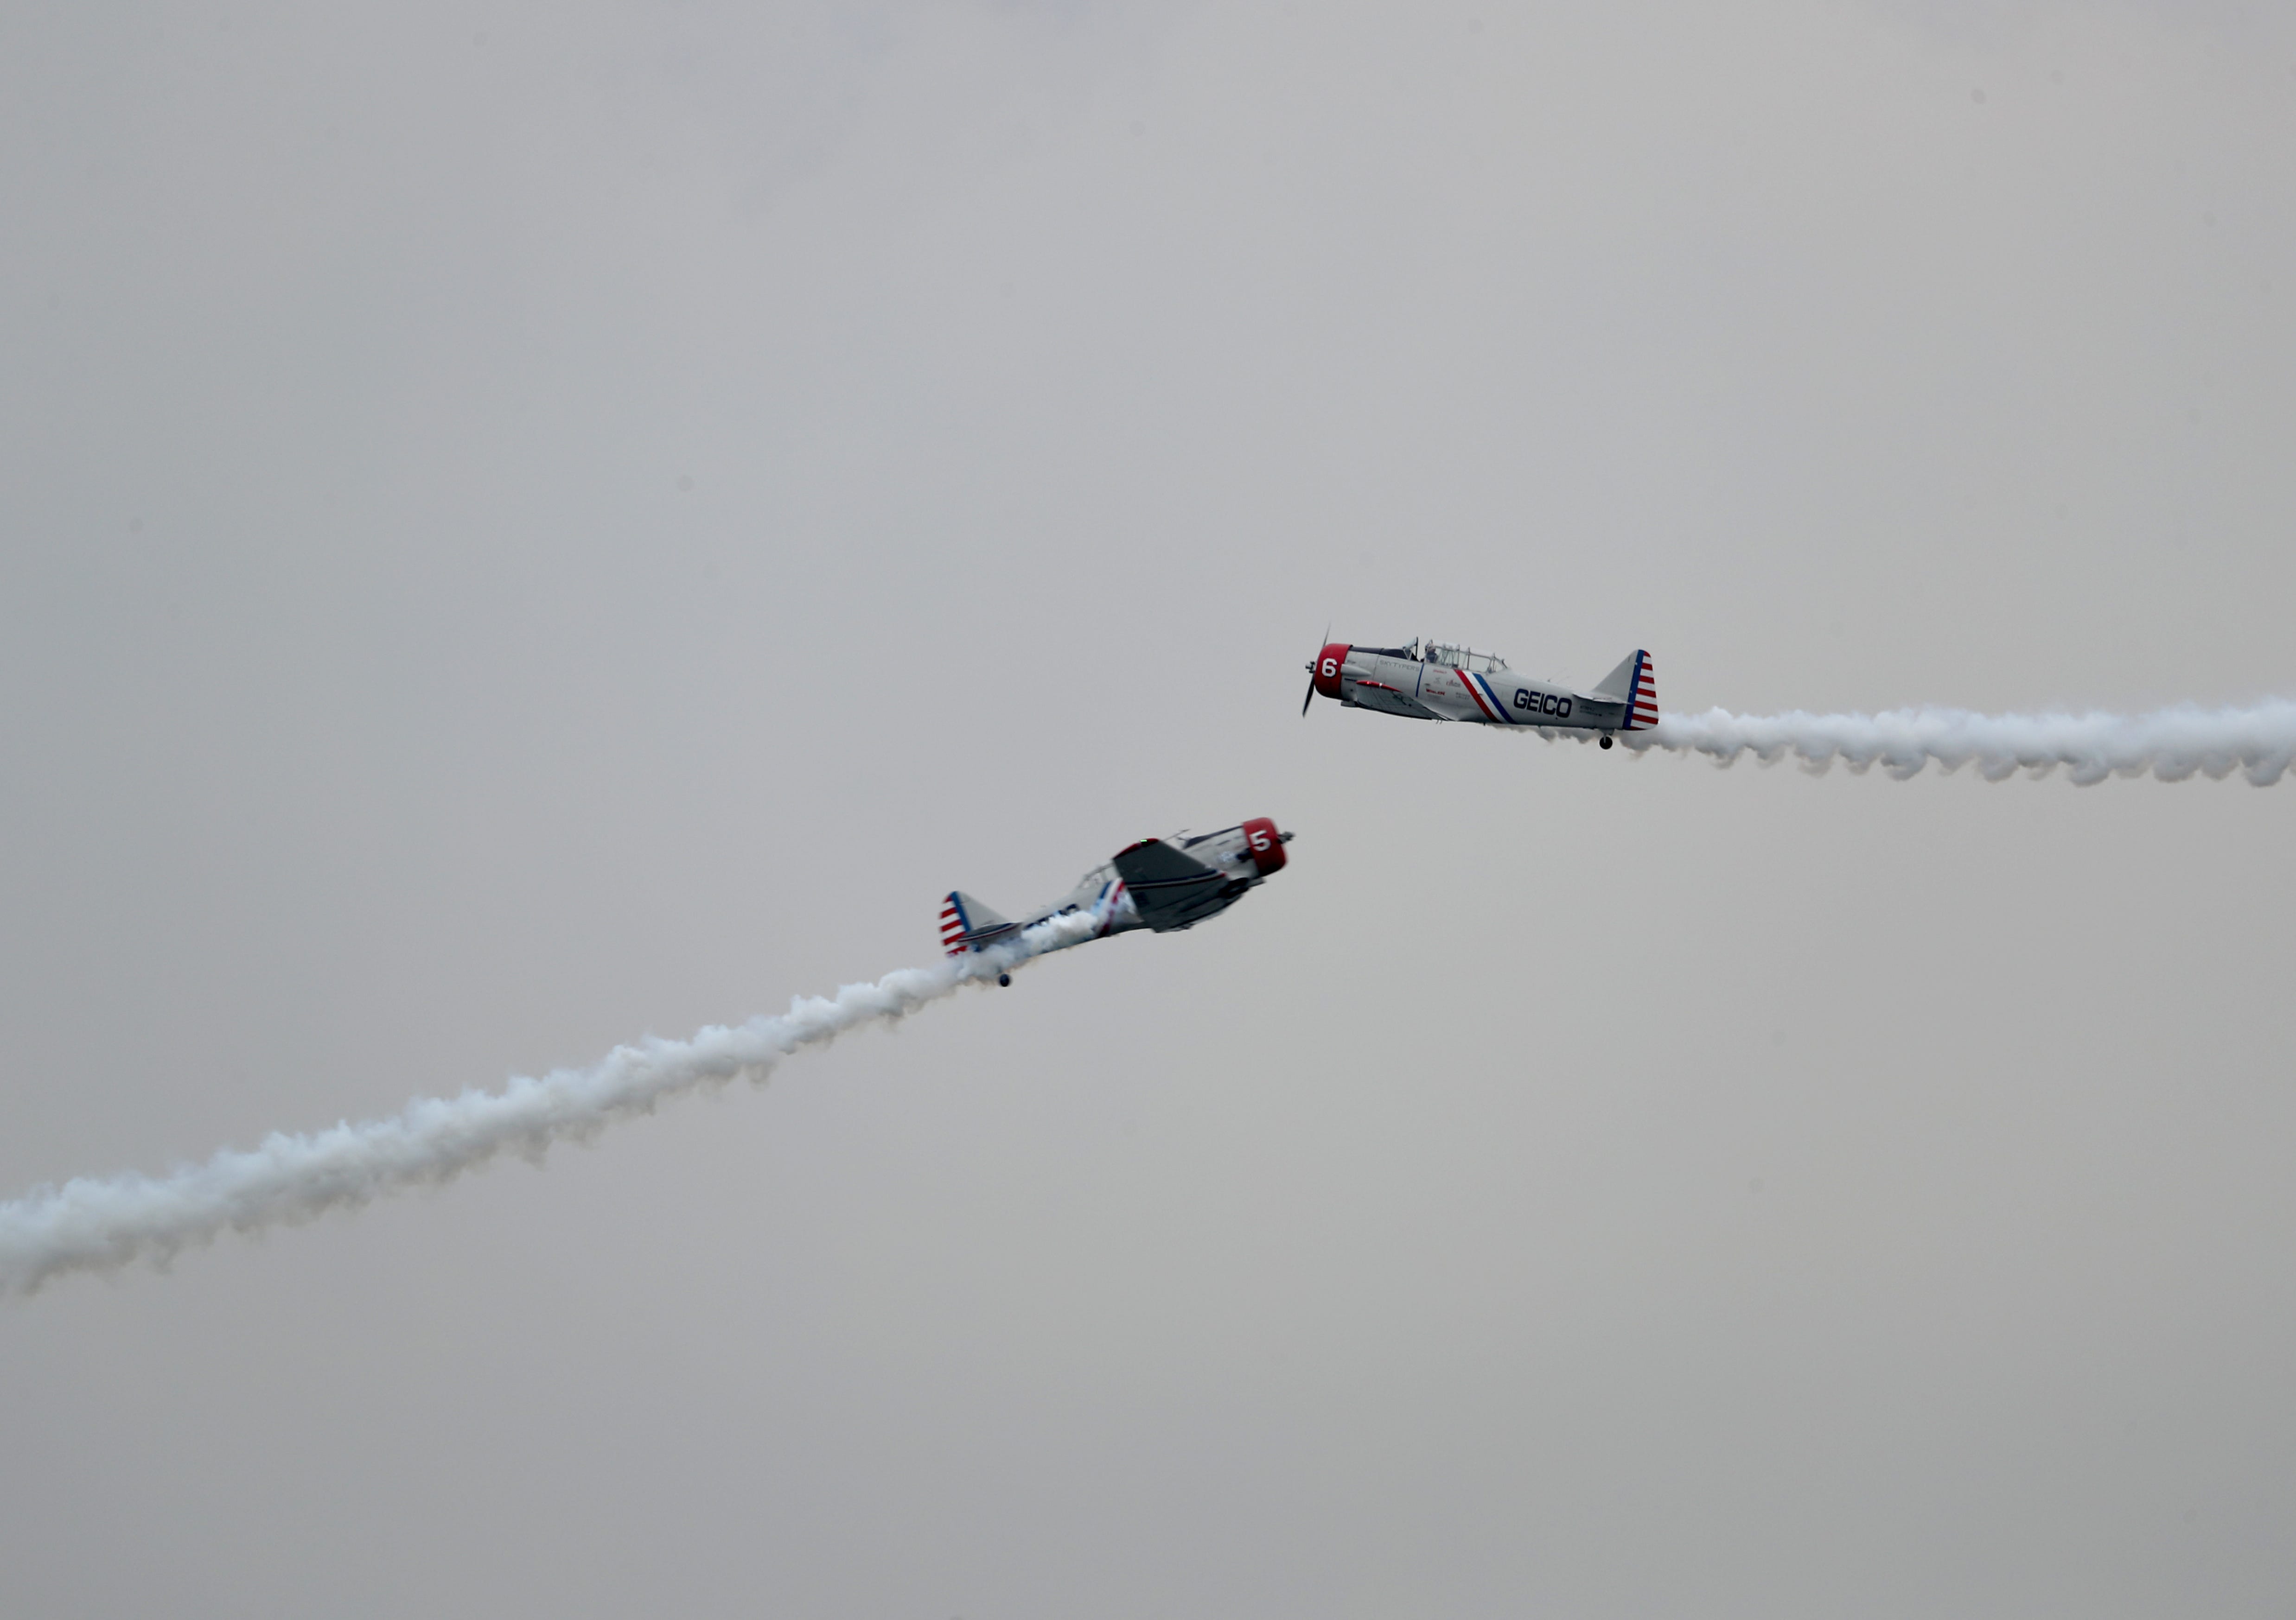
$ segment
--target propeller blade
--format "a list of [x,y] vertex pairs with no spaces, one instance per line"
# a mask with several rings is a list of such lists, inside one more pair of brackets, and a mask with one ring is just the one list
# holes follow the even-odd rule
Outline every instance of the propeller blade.
[[[1315,679],[1316,664],[1312,659],[1306,667],[1310,675],[1310,681],[1303,704],[1301,714],[1304,717],[1316,694]],[[1331,622],[1328,620],[1322,642],[1319,645],[1319,654],[1321,646],[1329,644]]]

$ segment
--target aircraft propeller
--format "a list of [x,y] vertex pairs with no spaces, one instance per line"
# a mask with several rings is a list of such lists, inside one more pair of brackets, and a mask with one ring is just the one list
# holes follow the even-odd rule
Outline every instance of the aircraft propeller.
[[[1316,662],[1311,659],[1306,668],[1311,676],[1303,702],[1301,714],[1304,718],[1316,693]],[[1328,644],[1331,622],[1327,621],[1326,630],[1324,634],[1324,642],[1318,645]]]

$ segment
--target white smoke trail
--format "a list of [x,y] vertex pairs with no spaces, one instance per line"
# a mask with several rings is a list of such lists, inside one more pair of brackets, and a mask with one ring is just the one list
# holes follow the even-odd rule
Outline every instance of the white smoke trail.
[[1638,751],[1654,748],[1705,754],[1725,767],[1747,752],[1768,765],[1791,754],[1820,774],[1838,759],[1860,773],[1877,764],[1899,779],[1915,775],[1932,761],[1949,772],[1972,762],[1987,780],[2000,781],[2023,768],[2038,777],[2064,765],[2076,784],[2091,785],[2114,774],[2178,781],[2198,773],[2219,780],[2238,768],[2258,787],[2276,783],[2296,757],[2296,701],[2275,698],[2246,708],[2205,710],[2187,706],[2136,716],[2054,713],[1993,715],[1933,708],[1863,714],[1739,716],[1717,708],[1694,716],[1665,713],[1650,732],[1620,735],[1620,741]]
[[226,1227],[244,1232],[275,1224],[299,1223],[408,1187],[443,1182],[508,1150],[537,1162],[557,1142],[589,1140],[609,1124],[695,1089],[744,1078],[761,1084],[783,1058],[866,1024],[895,1024],[925,1004],[1097,930],[1089,913],[1056,918],[1029,930],[1018,943],[841,988],[833,998],[796,998],[786,1016],[761,1016],[736,1027],[711,1027],[684,1042],[652,1038],[619,1048],[593,1068],[513,1079],[500,1092],[467,1091],[455,1099],[417,1099],[398,1116],[305,1134],[275,1133],[252,1151],[221,1150],[205,1163],[156,1178],[134,1174],[70,1181],[0,1205],[0,1297],[29,1291],[69,1272],[116,1270],[142,1257],[161,1265],[184,1247],[207,1242]]

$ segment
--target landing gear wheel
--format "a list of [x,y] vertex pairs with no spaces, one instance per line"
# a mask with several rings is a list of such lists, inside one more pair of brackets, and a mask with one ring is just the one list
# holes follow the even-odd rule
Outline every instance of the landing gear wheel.
[[1599,740],[1599,747],[1606,751],[1613,747],[1613,739],[1608,735],[1603,735]]
[[1008,971],[998,975],[996,983],[1001,986],[1010,987],[1012,980]]

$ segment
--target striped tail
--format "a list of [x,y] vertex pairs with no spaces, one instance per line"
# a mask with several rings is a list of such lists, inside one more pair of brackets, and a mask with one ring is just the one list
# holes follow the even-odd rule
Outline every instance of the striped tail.
[[1651,658],[1646,650],[1638,650],[1635,657],[1635,667],[1628,712],[1621,729],[1627,731],[1649,730],[1656,725],[1659,716]]
[[945,898],[939,915],[939,928],[945,955],[958,956],[981,948],[986,945],[1012,932],[1016,926],[963,891],[951,891]]
[[1638,649],[1603,678],[1588,696],[1621,705],[1626,711],[1619,729],[1625,732],[1645,731],[1656,725],[1659,716],[1651,659],[1647,650]]

